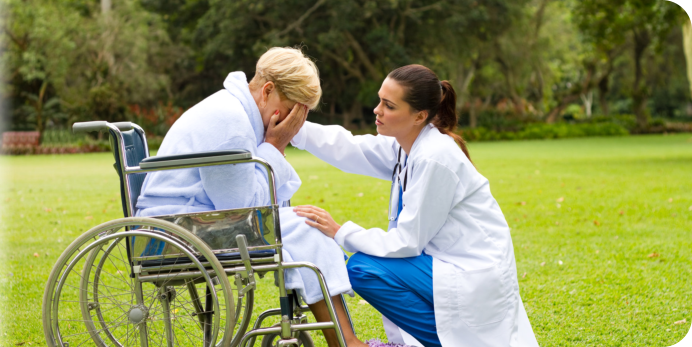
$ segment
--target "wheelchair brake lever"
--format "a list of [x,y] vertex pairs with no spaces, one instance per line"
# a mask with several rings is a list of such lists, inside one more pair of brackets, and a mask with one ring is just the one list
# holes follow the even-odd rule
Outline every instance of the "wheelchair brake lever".
[[[239,271],[240,276],[236,276],[236,284],[238,288],[238,293],[239,297],[243,295],[247,292],[256,288],[256,281],[254,273],[251,265],[250,256],[247,247],[247,243],[245,235],[236,235],[236,242],[237,242],[241,259],[245,267],[245,270]],[[243,279],[246,279],[248,283],[247,286],[243,286]]]

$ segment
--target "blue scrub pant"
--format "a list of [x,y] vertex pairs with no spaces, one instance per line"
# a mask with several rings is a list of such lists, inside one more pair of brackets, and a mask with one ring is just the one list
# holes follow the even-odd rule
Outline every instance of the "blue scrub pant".
[[442,347],[437,335],[433,302],[432,257],[424,253],[417,257],[403,258],[383,258],[355,252],[350,258],[347,264],[348,274],[353,289],[382,314],[402,329],[414,337],[426,347]]

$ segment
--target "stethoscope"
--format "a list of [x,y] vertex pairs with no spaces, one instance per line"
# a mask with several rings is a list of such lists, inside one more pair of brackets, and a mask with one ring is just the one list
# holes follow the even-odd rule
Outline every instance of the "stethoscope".
[[[389,220],[392,221],[396,220],[399,217],[396,215],[392,215],[392,211],[398,211],[398,202],[401,197],[399,197],[399,192],[398,188],[395,192],[394,186],[395,186],[395,182],[394,178],[398,171],[397,179],[400,187],[401,185],[400,175],[402,170],[402,165],[400,161],[401,157],[402,149],[400,146],[399,148],[397,159],[397,163],[394,168],[392,174],[392,188],[390,196],[390,200],[388,214]],[[402,195],[405,191],[407,186],[408,165],[406,165],[404,181],[402,188]],[[393,209],[392,206],[393,201],[396,201],[397,206]],[[397,194],[397,199],[393,199],[395,193]]]

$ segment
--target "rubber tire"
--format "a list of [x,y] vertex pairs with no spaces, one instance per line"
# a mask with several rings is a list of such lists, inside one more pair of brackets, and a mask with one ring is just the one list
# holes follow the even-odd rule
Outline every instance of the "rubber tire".
[[238,346],[243,337],[246,333],[252,319],[252,313],[254,305],[254,290],[249,290],[245,295],[246,305],[244,311],[242,320],[236,324],[240,324],[229,346]]
[[[192,233],[181,227],[170,222],[158,219],[141,217],[131,217],[113,220],[94,227],[81,235],[69,245],[57,260],[47,280],[42,303],[42,323],[47,346],[52,347],[63,347],[56,345],[51,324],[51,305],[55,287],[65,264],[77,250],[81,246],[93,239],[104,231],[129,226],[144,225],[156,227],[173,233],[178,237],[195,246],[201,254],[205,256],[215,271],[223,273],[223,267],[208,246]],[[219,327],[219,331],[233,331],[235,324],[235,303],[232,298],[233,294],[231,286],[227,276],[217,276],[223,289],[226,304],[226,327]],[[223,339],[216,344],[224,346],[229,344],[232,337],[225,334]]]

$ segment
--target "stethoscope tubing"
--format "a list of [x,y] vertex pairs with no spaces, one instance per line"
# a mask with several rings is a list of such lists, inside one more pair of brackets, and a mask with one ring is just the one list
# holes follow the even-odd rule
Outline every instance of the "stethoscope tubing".
[[[394,178],[398,168],[399,177],[401,173],[401,165],[400,161],[402,149],[400,146],[399,148],[397,160],[397,164],[396,164],[392,173],[392,180],[393,182]],[[403,191],[407,190],[406,189],[407,184],[408,164],[406,167],[404,182],[403,187]],[[400,183],[401,185],[400,179],[401,178],[398,178]]]

